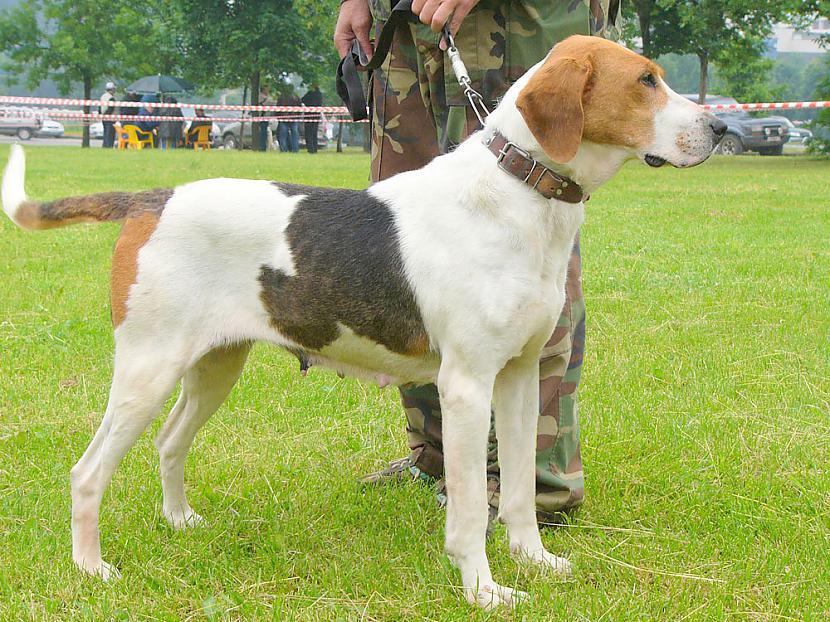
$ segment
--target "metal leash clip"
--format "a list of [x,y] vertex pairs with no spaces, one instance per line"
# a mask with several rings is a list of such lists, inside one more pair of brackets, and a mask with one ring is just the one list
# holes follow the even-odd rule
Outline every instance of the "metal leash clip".
[[485,122],[484,119],[491,113],[485,104],[482,95],[472,88],[471,81],[451,33],[448,24],[445,24],[443,28],[443,34],[448,44],[447,53],[450,59],[453,71],[459,84],[462,88],[476,116],[483,128]]

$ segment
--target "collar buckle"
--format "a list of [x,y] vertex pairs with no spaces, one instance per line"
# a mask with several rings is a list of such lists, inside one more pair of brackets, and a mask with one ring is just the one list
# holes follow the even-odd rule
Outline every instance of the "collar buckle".
[[536,159],[531,156],[529,152],[523,149],[514,143],[507,141],[497,154],[497,163],[499,167],[508,172],[514,174],[504,163],[504,160],[511,149],[516,153],[523,157],[526,161],[530,162],[530,168],[527,173],[522,179],[523,183],[527,183],[538,167],[544,169],[533,186],[535,190],[541,179],[548,170],[539,163]]
[[503,162],[508,153],[511,149],[526,159],[533,162],[533,168],[537,164],[536,160],[532,158],[528,152],[512,142],[507,141],[502,147],[497,154],[497,162],[500,167],[504,169]]

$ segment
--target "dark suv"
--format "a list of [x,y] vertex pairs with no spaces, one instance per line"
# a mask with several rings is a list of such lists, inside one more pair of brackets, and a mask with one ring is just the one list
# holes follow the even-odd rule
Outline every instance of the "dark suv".
[[714,114],[727,124],[727,132],[722,139],[718,148],[718,152],[727,155],[737,155],[745,151],[755,151],[763,155],[781,155],[783,151],[783,146],[790,138],[786,119],[782,117],[754,117],[744,112],[717,112]]

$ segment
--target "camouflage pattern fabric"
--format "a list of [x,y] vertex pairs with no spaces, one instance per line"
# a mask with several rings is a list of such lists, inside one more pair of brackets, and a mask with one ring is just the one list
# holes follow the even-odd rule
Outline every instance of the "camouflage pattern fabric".
[[[419,168],[478,129],[478,121],[459,88],[446,55],[438,48],[439,36],[424,25],[415,21],[397,30],[388,59],[372,78],[372,181],[377,181],[407,170]],[[555,43],[572,34],[614,35],[618,0],[481,0],[462,24],[455,40],[475,87],[493,107],[510,85],[544,56]],[[552,513],[581,504],[585,494],[580,450],[577,393],[584,351],[585,309],[581,286],[581,261],[577,239],[569,266],[566,303],[553,335],[544,348],[540,361],[540,415],[538,424],[536,466],[537,488],[536,502],[538,511]],[[401,387],[407,422],[408,441],[416,467],[435,477],[443,476],[440,403],[435,385]],[[389,0],[369,0],[378,30],[390,13]],[[495,476],[498,472],[495,437],[492,433],[487,468]],[[491,490],[491,503],[497,504],[498,491]],[[609,25],[606,15],[614,15]]]

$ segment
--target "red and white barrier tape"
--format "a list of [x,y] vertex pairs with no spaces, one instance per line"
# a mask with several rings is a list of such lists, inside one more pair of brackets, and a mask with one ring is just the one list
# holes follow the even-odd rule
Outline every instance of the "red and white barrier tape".
[[805,102],[793,102],[759,103],[712,104],[702,105],[706,110],[719,111],[744,110],[768,110],[781,109],[785,110],[792,109],[809,109],[830,108],[830,101],[807,101]]
[[[341,106],[325,106],[317,107],[272,105],[258,106],[230,104],[219,104],[181,103],[152,103],[153,108],[200,108],[206,110],[247,111],[272,112],[320,112],[332,114],[348,114],[348,110]],[[0,104],[13,104],[37,106],[108,106],[114,104],[120,107],[139,107],[146,106],[146,102],[130,102],[124,101],[110,102],[64,98],[47,98],[16,96],[0,96]],[[830,108],[830,101],[802,101],[796,102],[717,104],[704,105],[705,109],[718,111],[729,110],[803,109]]]
[[47,98],[16,96],[6,96],[0,95],[0,104],[11,104],[35,106],[80,106],[107,107],[113,105],[120,107],[143,107],[149,104],[154,108],[197,108],[207,110],[277,112],[317,112],[339,114],[348,114],[347,108],[342,106],[321,106],[317,107],[269,105],[261,106],[226,104],[176,103],[134,102],[122,101],[108,102],[97,100],[90,100],[59,98]]
[[[190,121],[196,119],[208,119],[213,122],[226,123],[240,122],[307,121],[351,122],[347,107],[341,106],[321,106],[317,107],[272,105],[258,106],[229,104],[173,103],[152,103],[153,108],[197,108],[205,110],[296,113],[292,115],[249,117],[211,117],[147,115],[141,116],[141,121],[161,122],[182,121]],[[65,98],[50,98],[0,95],[0,104],[31,106],[86,106],[97,107],[115,105],[121,108],[137,108],[146,106],[148,102],[130,102],[124,101],[110,102]],[[707,110],[716,111],[798,110],[830,108],[830,101],[803,101],[797,102],[710,104],[702,106]],[[63,110],[42,110],[45,116],[56,119],[75,119],[86,122],[99,121],[136,121],[136,115],[87,113]],[[313,113],[325,113],[329,117],[325,119],[315,118],[306,118]]]
[[[241,118],[237,117],[199,117],[191,115],[181,116],[137,115],[103,115],[95,113],[86,113],[71,111],[48,111],[47,116],[52,119],[73,119],[91,121],[130,121],[134,123],[147,121],[160,122],[180,122],[197,120],[224,123],[243,122],[247,123],[276,121],[321,122],[319,115],[313,115],[307,111],[305,117],[301,115],[252,117]],[[329,117],[325,120],[336,122],[341,120],[335,117]]]

